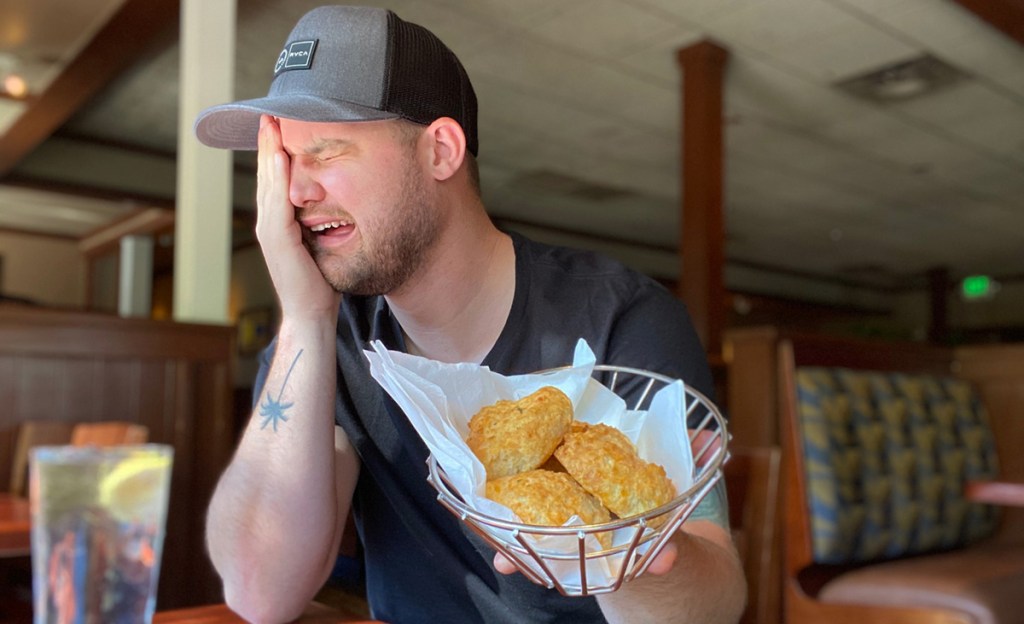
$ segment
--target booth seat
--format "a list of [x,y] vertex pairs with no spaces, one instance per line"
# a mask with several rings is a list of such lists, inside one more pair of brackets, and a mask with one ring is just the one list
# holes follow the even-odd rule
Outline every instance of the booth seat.
[[1024,544],[996,536],[1002,510],[969,498],[969,484],[983,484],[999,478],[999,457],[989,414],[971,383],[948,374],[826,366],[799,366],[793,356],[792,343],[782,340],[778,350],[778,395],[787,519],[784,525],[785,561],[783,581],[786,622],[892,622],[1002,624],[1024,621]]

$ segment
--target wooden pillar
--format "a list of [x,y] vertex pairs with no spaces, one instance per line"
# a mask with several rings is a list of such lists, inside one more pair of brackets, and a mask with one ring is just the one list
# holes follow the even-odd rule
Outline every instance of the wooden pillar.
[[682,70],[682,219],[679,294],[688,307],[698,334],[711,360],[715,361],[720,358],[725,315],[725,293],[723,273],[724,257],[723,184],[723,80],[728,51],[715,43],[705,40],[678,50],[677,57]]
[[214,323],[227,323],[230,274],[232,196],[232,154],[230,150],[215,149],[201,145],[193,134],[193,124],[198,113],[208,106],[230,101],[233,93],[234,80],[236,0],[182,0],[177,189],[173,296],[173,314],[176,321]]

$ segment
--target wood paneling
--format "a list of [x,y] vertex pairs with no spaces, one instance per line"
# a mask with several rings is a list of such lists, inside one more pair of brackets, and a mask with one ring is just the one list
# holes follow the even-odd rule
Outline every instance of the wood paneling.
[[[1020,449],[1024,447],[1024,345],[989,345],[956,349],[956,363],[958,375],[969,380],[974,384],[992,419],[992,424],[1000,465],[1000,476],[1003,480],[1024,483],[1024,455]],[[1005,508],[1003,515],[1002,535],[1010,537],[1024,535],[1024,509]]]
[[776,347],[778,339],[778,330],[770,327],[731,330],[726,333],[723,352],[727,370],[727,406],[732,443],[746,447],[770,447],[779,445],[779,438],[776,413]]
[[[122,420],[147,426],[151,442],[173,444],[175,452],[171,497],[158,604],[163,609],[222,601],[220,584],[206,556],[203,521],[209,496],[230,455],[234,441],[232,428],[231,359],[234,333],[230,327],[183,324],[34,309],[17,306],[0,306],[0,406],[0,449],[6,458],[12,456],[18,422],[36,420],[83,422]],[[0,484],[9,481],[9,462],[0,462]]]
[[802,366],[842,366],[857,369],[903,371],[948,375],[952,373],[954,355],[951,350],[916,342],[861,339],[840,336],[791,331],[771,326],[730,329],[725,335],[724,357],[728,370],[727,406],[731,433],[735,442],[745,446],[771,446],[780,444],[777,405],[777,352],[781,340],[790,342],[795,360]]

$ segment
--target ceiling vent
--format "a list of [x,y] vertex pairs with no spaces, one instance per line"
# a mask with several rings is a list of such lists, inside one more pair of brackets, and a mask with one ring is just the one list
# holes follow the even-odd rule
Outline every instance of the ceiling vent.
[[924,55],[913,59],[899,62],[835,83],[837,87],[855,96],[879,103],[899,102],[929,94],[957,83],[968,78],[966,73],[931,55]]

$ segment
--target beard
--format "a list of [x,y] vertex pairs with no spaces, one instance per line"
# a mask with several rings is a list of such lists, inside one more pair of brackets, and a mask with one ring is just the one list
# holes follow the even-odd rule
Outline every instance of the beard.
[[328,283],[338,292],[364,296],[386,295],[401,287],[425,264],[429,252],[439,238],[441,224],[419,172],[410,159],[405,164],[396,185],[398,196],[372,207],[364,224],[359,224],[361,239],[359,248],[353,255],[339,256],[318,247],[315,233],[306,242],[315,262]]

